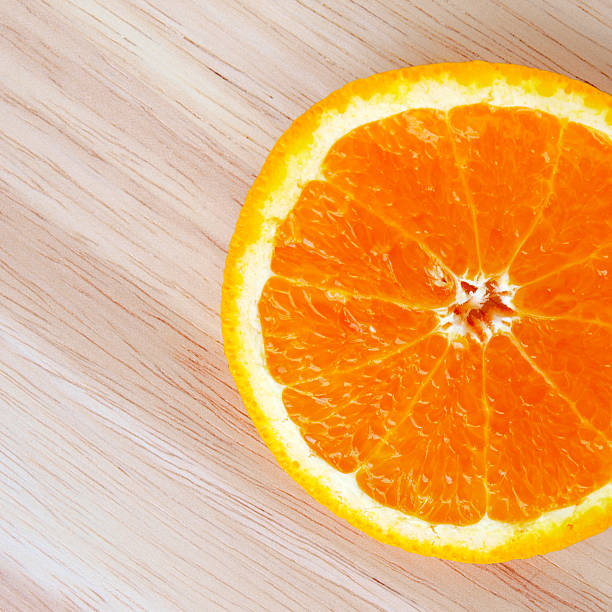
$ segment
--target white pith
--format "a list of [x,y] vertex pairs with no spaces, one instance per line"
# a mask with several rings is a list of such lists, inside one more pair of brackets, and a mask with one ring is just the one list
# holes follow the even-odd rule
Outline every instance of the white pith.
[[[481,328],[483,335],[479,335],[473,327],[469,325],[465,317],[452,312],[452,306],[468,303],[470,307],[477,310],[485,304],[488,293],[485,283],[489,280],[482,273],[472,277],[455,277],[456,289],[455,299],[451,307],[443,307],[435,310],[439,320],[438,327],[439,332],[445,335],[451,340],[461,337],[466,337],[479,343],[486,343],[493,335],[501,333],[509,333],[512,328],[512,322],[517,316],[513,314],[502,314],[498,312],[492,313],[490,322]],[[512,299],[520,286],[510,284],[508,274],[504,273],[495,279],[499,297],[504,305],[514,310]],[[469,294],[463,289],[462,280],[477,287],[475,293]]]
[[[257,304],[265,283],[272,274],[269,264],[272,257],[274,236],[278,226],[294,205],[304,184],[318,176],[323,158],[335,141],[357,126],[412,108],[424,107],[446,110],[457,105],[484,102],[498,106],[524,106],[550,112],[601,131],[612,138],[612,133],[603,113],[587,108],[581,95],[562,92],[545,97],[516,85],[510,85],[501,79],[486,89],[459,84],[449,79],[445,82],[425,80],[410,87],[398,83],[398,90],[368,100],[354,99],[343,113],[327,112],[313,136],[309,147],[289,159],[285,179],[279,188],[269,196],[262,213],[265,218],[259,240],[248,247],[240,263],[243,273],[238,306],[244,318],[239,331],[244,347],[244,358],[249,361],[250,380],[258,405],[264,409],[277,440],[282,441],[287,455],[293,458],[311,478],[338,498],[342,506],[357,511],[384,530],[393,531],[409,539],[429,541],[433,540],[474,550],[492,550],[519,533],[530,530],[537,534],[543,525],[561,524],[575,513],[584,511],[612,497],[612,485],[606,485],[578,504],[554,510],[539,518],[519,526],[496,521],[485,516],[478,523],[461,527],[431,523],[378,503],[359,488],[354,474],[341,474],[310,449],[302,437],[299,428],[289,419],[282,400],[283,386],[274,381],[266,367],[264,345]],[[448,317],[448,308],[439,309],[440,325],[449,336],[466,334],[465,323]],[[513,323],[510,316],[495,316],[490,334],[507,332]],[[516,287],[510,285],[506,276],[505,280],[509,307]],[[468,297],[458,282],[457,301]],[[484,279],[464,279],[481,286]]]

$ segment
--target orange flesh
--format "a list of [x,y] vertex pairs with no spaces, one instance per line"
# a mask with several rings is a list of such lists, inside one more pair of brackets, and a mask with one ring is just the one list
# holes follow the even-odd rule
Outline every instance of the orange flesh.
[[[259,307],[268,371],[284,388],[282,401],[310,447],[339,471],[356,474],[358,486],[377,501],[434,523],[471,524],[485,517],[516,523],[574,503],[612,479],[612,468],[612,145],[605,137],[575,123],[563,124],[554,116],[523,108],[493,108],[481,104],[455,108],[447,114],[429,109],[412,110],[357,128],[336,142],[323,162],[323,180],[307,183],[296,205],[277,231],[271,277],[261,295]],[[439,325],[441,312],[463,317],[465,334],[450,338]],[[496,291],[496,278],[506,271],[516,290],[511,309]],[[486,332],[494,313],[511,317],[511,329]],[[488,282],[486,297],[475,301],[478,270]],[[464,302],[456,302],[458,286],[463,289]]]

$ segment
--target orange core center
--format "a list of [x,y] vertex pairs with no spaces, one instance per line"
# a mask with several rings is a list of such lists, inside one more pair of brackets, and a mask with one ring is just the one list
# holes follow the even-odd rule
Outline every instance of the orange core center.
[[479,285],[473,282],[461,281],[461,287],[468,298],[453,304],[449,307],[449,313],[459,318],[467,327],[481,339],[485,338],[487,329],[493,331],[493,323],[496,318],[503,317],[511,317],[515,315],[514,309],[508,303],[512,292],[500,288],[497,279],[492,278]]

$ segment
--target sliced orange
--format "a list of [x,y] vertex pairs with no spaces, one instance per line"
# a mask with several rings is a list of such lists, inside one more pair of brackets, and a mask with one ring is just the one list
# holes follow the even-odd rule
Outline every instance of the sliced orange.
[[612,109],[610,96],[566,77],[522,67],[474,62],[402,69],[351,83],[308,110],[278,141],[249,193],[229,249],[223,289],[222,318],[226,352],[232,374],[256,426],[284,469],[320,502],[374,537],[414,552],[465,561],[490,562],[530,556],[561,548],[605,529],[612,523]]

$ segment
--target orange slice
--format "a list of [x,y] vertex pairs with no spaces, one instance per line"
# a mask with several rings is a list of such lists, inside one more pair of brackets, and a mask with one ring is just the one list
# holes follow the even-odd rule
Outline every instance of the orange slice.
[[222,324],[229,366],[252,419],[284,469],[306,490],[340,516],[380,540],[423,554],[474,562],[491,562],[530,556],[561,548],[607,528],[612,522],[612,109],[611,96],[559,75],[521,67],[474,62],[402,69],[351,83],[308,110],[278,141],[249,193],[229,248],[223,289]]

